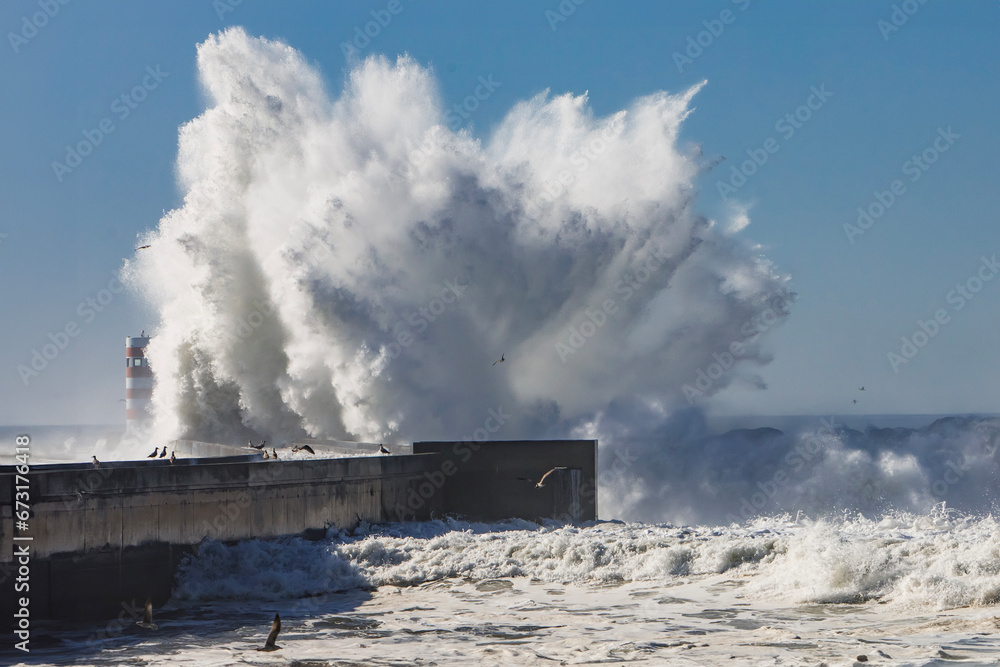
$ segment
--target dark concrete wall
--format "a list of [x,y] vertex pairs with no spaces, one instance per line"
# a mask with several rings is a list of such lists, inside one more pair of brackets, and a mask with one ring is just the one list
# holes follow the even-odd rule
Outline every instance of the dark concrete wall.
[[[425,509],[418,501],[440,502],[445,512],[476,521],[494,521],[514,517],[532,520],[553,518],[570,521],[584,521],[597,519],[597,442],[593,440],[560,440],[556,441],[496,441],[459,443],[451,442],[417,442],[413,444],[413,453],[437,453],[443,456],[438,470],[416,488],[417,498],[411,493],[405,508],[415,512]],[[555,467],[568,468],[553,472],[546,480],[544,488],[536,488],[533,483],[518,478],[539,481],[544,474]]]

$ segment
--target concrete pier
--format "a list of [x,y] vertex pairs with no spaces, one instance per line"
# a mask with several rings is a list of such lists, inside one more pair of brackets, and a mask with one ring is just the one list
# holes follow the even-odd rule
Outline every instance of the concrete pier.
[[[29,597],[31,618],[114,618],[151,598],[158,607],[169,598],[178,564],[206,538],[227,541],[295,536],[322,538],[328,529],[352,528],[360,521],[379,523],[456,515],[475,520],[559,518],[578,521],[596,518],[596,441],[482,443],[415,443],[410,454],[293,460],[264,460],[259,452],[220,445],[178,440],[173,447],[184,456],[172,465],[168,459],[88,464],[32,465],[28,474],[30,515],[28,531],[15,530],[15,467],[0,467],[0,601],[1,627],[9,627],[18,598]],[[26,593],[13,590],[20,566],[13,553],[28,546],[30,588]],[[537,479],[554,465],[568,468],[550,476],[543,490],[515,478],[521,476]],[[325,445],[315,441],[311,445],[320,455]]]

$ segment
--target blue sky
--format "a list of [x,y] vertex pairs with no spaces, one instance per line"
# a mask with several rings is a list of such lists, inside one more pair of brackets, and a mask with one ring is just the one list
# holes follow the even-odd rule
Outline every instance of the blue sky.
[[[799,296],[790,318],[766,340],[774,361],[761,370],[767,390],[727,389],[709,403],[717,412],[766,414],[998,412],[1000,389],[1000,282],[989,260],[1000,251],[997,175],[1000,50],[996,35],[1000,9],[998,2],[740,2],[635,3],[585,2],[421,3],[408,0],[347,3],[242,1],[94,2],[35,0],[0,4],[0,308],[0,424],[115,423],[122,419],[124,336],[154,327],[155,317],[136,295],[115,291],[114,277],[141,234],[180,202],[173,176],[178,127],[205,109],[195,72],[196,45],[230,24],[290,44],[318,67],[336,96],[349,66],[342,47],[376,18],[391,17],[359,54],[408,54],[434,69],[446,106],[462,102],[486,76],[500,85],[467,119],[474,133],[485,138],[513,104],[542,91],[588,93],[595,115],[609,114],[656,90],[679,92],[707,79],[684,128],[682,142],[700,145],[707,160],[725,155],[726,160],[701,178],[696,210],[720,219],[734,202],[748,207],[751,224],[741,233],[792,278],[791,287]],[[66,344],[38,375],[24,380],[18,370],[51,340]],[[52,168],[87,132],[101,142],[70,171]],[[896,180],[894,200],[862,234],[844,232],[862,208],[878,212]],[[725,201],[719,190],[749,158],[768,157]],[[907,359],[893,367],[889,352]],[[934,164],[914,164],[924,152]],[[72,323],[75,337],[59,335]]]

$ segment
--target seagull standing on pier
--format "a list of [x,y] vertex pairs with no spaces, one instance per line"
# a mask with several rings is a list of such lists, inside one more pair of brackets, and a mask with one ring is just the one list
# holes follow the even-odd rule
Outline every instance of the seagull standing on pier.
[[389,450],[385,448],[383,444],[382,445],[380,442],[378,451],[380,454],[387,455],[392,454]]
[[166,456],[167,452],[167,448],[166,445],[163,449],[162,453],[160,454],[159,458],[163,458]]
[[157,458],[158,453],[159,449],[157,446],[152,453],[147,456],[147,458]]
[[97,458],[95,454],[92,457],[92,462],[95,468],[100,466],[100,462]]

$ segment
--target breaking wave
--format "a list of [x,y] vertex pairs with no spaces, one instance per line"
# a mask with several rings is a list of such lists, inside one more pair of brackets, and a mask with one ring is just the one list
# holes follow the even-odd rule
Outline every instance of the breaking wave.
[[[320,74],[294,48],[231,28],[198,46],[198,69],[209,107],[180,130],[177,178],[184,199],[142,241],[152,247],[125,266],[124,275],[161,315],[148,355],[156,375],[154,437],[244,442],[249,430],[276,442],[302,435],[371,441],[468,438],[498,407],[511,416],[493,438],[562,436],[591,422],[613,405],[646,406],[665,414],[688,401],[683,387],[712,372],[708,396],[738,377],[757,383],[748,370],[768,359],[759,346],[759,335],[785,318],[792,299],[781,276],[757,249],[732,235],[747,223],[744,211],[719,224],[694,212],[695,180],[704,166],[696,146],[682,146],[677,137],[698,88],[650,94],[607,116],[595,116],[585,95],[541,93],[515,105],[487,138],[449,128],[433,72],[409,58],[370,57],[351,68],[339,96],[330,97]],[[738,342],[737,363],[717,375],[717,359],[727,356]]]

